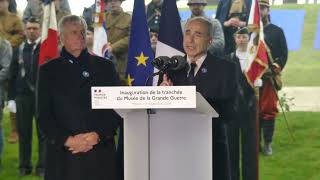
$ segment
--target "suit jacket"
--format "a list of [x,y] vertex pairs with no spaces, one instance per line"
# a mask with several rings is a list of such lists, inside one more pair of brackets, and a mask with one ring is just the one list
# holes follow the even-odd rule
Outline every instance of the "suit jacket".
[[[84,49],[79,58],[75,58],[63,49],[62,56],[47,63],[40,67],[37,98],[39,121],[40,128],[48,140],[46,161],[46,180],[62,180],[66,179],[89,180],[103,180],[105,179],[112,180],[116,179],[115,171],[115,151],[113,139],[116,129],[119,116],[112,110],[95,110],[91,109],[91,86],[115,86],[119,84],[118,76],[112,63],[102,58],[91,55]],[[86,153],[73,154],[63,145],[68,137],[74,135],[81,133],[91,132],[93,131],[99,134],[100,141],[93,149]],[[84,75],[86,71],[88,74]]]
[[[221,179],[226,180],[230,179],[230,170],[229,153],[227,141],[226,123],[228,123],[234,119],[235,110],[234,107],[234,102],[237,89],[236,78],[236,68],[235,64],[219,58],[208,53],[206,58],[200,68],[195,77],[196,89],[209,103],[219,114],[219,118],[213,120],[213,168],[214,179],[219,180]],[[172,81],[174,85],[188,85],[187,77],[188,67],[187,67],[178,71],[174,71],[168,72],[168,76]]]

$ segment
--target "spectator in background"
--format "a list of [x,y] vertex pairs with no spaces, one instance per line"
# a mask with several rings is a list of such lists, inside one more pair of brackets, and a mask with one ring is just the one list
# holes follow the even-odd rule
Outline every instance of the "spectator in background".
[[11,74],[9,81],[8,99],[16,101],[17,115],[17,123],[19,138],[19,175],[24,176],[30,174],[32,171],[32,163],[31,159],[32,149],[32,133],[33,119],[35,116],[38,139],[38,161],[36,167],[36,174],[39,176],[44,177],[45,139],[38,125],[38,119],[35,115],[35,89],[38,70],[38,64],[40,47],[41,29],[41,23],[39,19],[31,17],[25,24],[25,33],[27,38],[24,43],[21,44],[19,48],[19,58],[12,61]]
[[86,32],[86,40],[87,46],[89,53],[92,53],[93,52],[94,36],[94,28],[92,26],[88,26],[88,28]]
[[121,5],[124,0],[107,0],[107,6],[110,6],[110,12],[106,12],[106,23],[108,39],[109,43],[108,43],[107,47],[110,53],[115,56],[117,63],[117,70],[119,74],[121,83],[124,85],[128,84],[125,77],[126,73],[127,62],[128,50],[128,46],[130,33],[131,19],[131,15],[127,13],[125,13],[121,7]]
[[[212,27],[213,38],[208,50],[212,55],[216,55],[219,56],[223,54],[223,52],[225,44],[224,35],[222,27],[219,21],[206,16],[205,13],[204,9],[207,4],[207,1],[205,0],[189,0],[188,3],[188,5],[192,13],[190,18],[188,19],[195,17],[203,17],[207,18],[212,22],[213,28]],[[183,22],[182,24],[183,28],[186,22]]]
[[225,54],[229,54],[235,51],[235,44],[233,35],[239,28],[244,27],[247,25],[247,20],[249,16],[251,4],[252,0],[220,0],[217,8],[216,15],[216,19],[218,19],[222,25],[223,27],[225,42],[225,48],[224,52]]
[[8,10],[10,0],[0,0],[0,36],[5,39],[6,39],[10,42],[12,47],[15,48],[17,47],[23,42],[24,38],[23,25],[20,18],[16,15],[12,13],[11,14]]
[[[10,12],[9,11],[9,6],[10,0],[0,0],[0,37],[9,41],[12,47],[13,53],[12,59],[16,59],[18,55],[18,46],[23,42],[24,38],[23,25],[21,20],[17,15]],[[17,142],[18,138],[16,124],[15,112],[10,112],[11,130],[8,140],[9,143],[13,143]],[[13,105],[15,104],[10,104]]]
[[245,75],[245,66],[247,59],[247,48],[249,40],[249,34],[248,29],[245,27],[238,30],[234,35],[235,39],[237,50],[229,55],[227,59],[236,64],[237,68],[237,77],[238,89],[236,101],[236,114],[233,121],[228,125],[228,132],[230,152],[231,172],[231,179],[234,180],[256,180],[257,174],[257,160],[258,152],[256,151],[257,143],[256,116],[256,100],[254,88],[249,84]]
[[48,141],[47,145],[46,160],[46,167],[45,180],[117,180],[114,137],[116,130],[116,126],[119,116],[112,110],[101,110],[91,109],[90,103],[91,95],[91,87],[96,86],[116,86],[120,85],[117,73],[112,63],[100,57],[89,54],[86,47],[86,32],[87,26],[85,20],[76,15],[70,15],[62,18],[59,24],[59,36],[64,46],[59,57],[45,64],[40,67],[37,94],[37,100],[40,127]]
[[269,14],[270,10],[269,1],[267,0],[260,0],[260,8],[261,16],[264,28],[264,39],[268,48],[271,51],[268,54],[268,60],[269,68],[262,77],[263,85],[260,89],[260,98],[259,114],[260,122],[263,134],[264,145],[263,152],[266,155],[272,155],[273,151],[271,145],[274,132],[275,124],[275,118],[278,112],[277,105],[278,98],[274,80],[275,76],[280,74],[286,64],[288,56],[288,49],[285,36],[283,30],[279,27],[271,23]]
[[159,33],[158,29],[152,29],[148,30],[150,31],[150,37],[151,47],[155,55],[156,52],[156,48],[158,40],[158,33]]
[[[95,4],[94,4],[87,8],[84,8],[82,15],[83,19],[84,18],[88,25],[88,27],[93,25],[94,23],[94,19],[95,15],[94,17],[96,11],[96,7]],[[106,12],[110,11],[110,4],[107,3],[108,0],[104,0],[105,4],[105,8],[104,12],[106,13]]]
[[[1,37],[3,36],[0,36],[0,67],[1,65],[0,74],[0,172],[1,174],[2,166],[2,155],[4,143],[3,136],[3,127],[2,129],[3,121],[2,123],[3,118],[4,98],[4,88],[5,80],[7,80],[7,78],[9,71],[9,67],[11,62],[12,56],[12,49],[9,41],[6,40]],[[0,10],[1,8],[1,3],[3,3],[4,2],[0,2]]]
[[161,12],[163,1],[164,0],[152,0],[147,6],[146,14],[147,18],[148,27],[151,29],[159,29],[159,25],[160,21]]
[[[31,17],[35,17],[41,20],[42,22],[43,14],[42,0],[28,0],[27,6],[26,7],[23,13],[23,21],[25,24],[27,20]],[[58,11],[57,16],[57,23],[61,18],[62,16],[66,15],[71,14],[71,12],[68,0],[59,0],[59,8],[56,7],[56,11]],[[60,12],[60,16],[59,14]],[[60,10],[57,10],[58,9]]]

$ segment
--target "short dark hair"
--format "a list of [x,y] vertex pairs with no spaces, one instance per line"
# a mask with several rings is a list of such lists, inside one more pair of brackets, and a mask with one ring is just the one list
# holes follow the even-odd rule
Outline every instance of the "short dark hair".
[[40,19],[36,17],[32,16],[29,18],[28,19],[26,22],[32,23],[36,23],[41,25]]

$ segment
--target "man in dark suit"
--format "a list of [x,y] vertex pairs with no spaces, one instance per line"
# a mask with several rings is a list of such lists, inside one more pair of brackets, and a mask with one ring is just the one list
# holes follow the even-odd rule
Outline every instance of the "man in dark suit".
[[30,17],[25,24],[25,30],[27,39],[19,46],[19,58],[14,58],[11,64],[11,69],[9,81],[8,100],[9,98],[8,104],[11,100],[16,102],[17,111],[16,115],[17,119],[17,126],[19,138],[19,172],[20,176],[24,176],[30,174],[32,170],[31,153],[32,155],[32,133],[33,119],[35,115],[38,141],[38,161],[36,167],[36,174],[40,176],[44,176],[45,139],[38,125],[38,120],[35,114],[35,88],[38,71],[38,65],[41,36],[41,25],[40,20],[34,17]]
[[113,110],[97,110],[91,109],[91,86],[115,86],[119,85],[119,79],[113,64],[105,59],[89,54],[86,47],[85,37],[87,26],[84,19],[74,15],[70,15],[62,18],[59,24],[59,33],[61,41],[64,46],[59,57],[41,66],[40,68],[37,97],[40,129],[42,129],[48,141],[47,146],[46,167],[45,180],[113,180],[117,179],[116,174],[116,161],[114,137],[119,118]]
[[161,85],[195,85],[197,90],[210,104],[219,114],[219,118],[213,120],[213,176],[215,180],[230,180],[230,164],[228,150],[226,127],[226,123],[231,120],[234,110],[233,105],[236,92],[236,82],[235,65],[232,63],[211,55],[207,51],[213,37],[211,29],[213,24],[205,18],[201,17],[196,17],[188,20],[185,26],[184,38],[183,43],[184,49],[187,55],[186,58],[190,68],[187,67],[181,70],[168,72],[168,74],[164,75]]

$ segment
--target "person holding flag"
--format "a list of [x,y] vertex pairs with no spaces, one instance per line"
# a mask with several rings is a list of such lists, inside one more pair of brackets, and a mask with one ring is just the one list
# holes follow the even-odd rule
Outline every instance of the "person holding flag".
[[270,22],[270,14],[269,16],[270,9],[269,0],[260,0],[260,4],[261,16],[263,24],[263,29],[265,36],[264,40],[265,40],[268,53],[268,60],[269,68],[263,76],[262,75],[263,85],[260,91],[260,108],[259,115],[261,122],[261,126],[263,134],[264,145],[263,149],[263,153],[268,156],[273,154],[271,145],[275,127],[275,118],[278,112],[277,105],[278,100],[277,91],[281,88],[279,82],[275,81],[276,75],[280,79],[280,74],[286,64],[288,56],[288,49],[285,36],[283,30],[279,27],[275,25]]
[[255,89],[251,87],[247,80],[244,72],[245,64],[247,60],[247,48],[249,40],[249,32],[247,27],[245,27],[240,29],[234,34],[234,38],[236,43],[236,51],[232,53],[228,56],[228,60],[236,64],[237,68],[237,76],[238,88],[236,101],[235,105],[236,109],[236,114],[235,118],[228,126],[228,134],[230,151],[231,171],[231,180],[240,180],[241,178],[247,180],[256,180],[257,174],[256,168],[258,160],[256,159],[258,154],[256,150],[257,144],[257,135],[258,135],[256,127],[256,103]]

